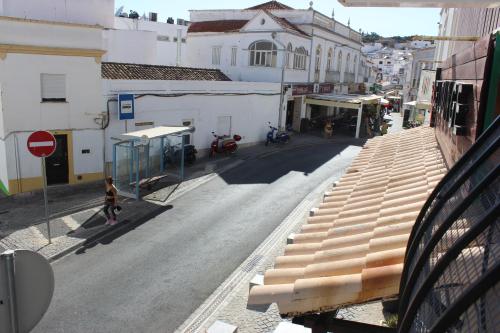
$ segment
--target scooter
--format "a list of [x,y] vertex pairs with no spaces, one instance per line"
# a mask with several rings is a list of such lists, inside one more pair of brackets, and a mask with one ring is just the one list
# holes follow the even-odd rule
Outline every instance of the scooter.
[[[180,144],[175,145],[169,145],[165,146],[164,151],[164,160],[165,164],[171,164],[180,162],[182,153]],[[196,161],[196,157],[197,151],[194,145],[190,144],[184,146],[184,161],[188,164],[192,165]]]
[[[265,145],[267,146],[270,143],[288,143],[290,140],[290,135],[286,132],[279,132],[276,127],[274,127],[268,122],[270,130],[267,134]],[[277,131],[278,131],[275,135],[274,133]]]
[[212,141],[210,150],[209,157],[214,157],[218,153],[230,154],[235,153],[238,147],[237,142],[241,140],[241,136],[236,134],[231,138],[228,136],[218,136],[215,132],[211,132],[215,139]]

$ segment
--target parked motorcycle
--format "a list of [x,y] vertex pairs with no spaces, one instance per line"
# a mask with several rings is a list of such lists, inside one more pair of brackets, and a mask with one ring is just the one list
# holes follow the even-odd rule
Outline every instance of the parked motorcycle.
[[215,132],[211,132],[215,139],[212,141],[210,150],[209,157],[214,157],[218,153],[230,154],[235,153],[238,147],[237,142],[241,140],[241,136],[235,134],[232,138],[228,136],[218,136]]
[[[265,145],[267,146],[270,143],[288,143],[290,140],[290,135],[286,132],[279,132],[277,128],[273,126],[268,122],[270,130],[267,134]],[[276,134],[274,133],[277,132]]]
[[[165,146],[164,151],[164,164],[170,164],[179,163],[181,160],[182,151],[181,144],[174,145],[169,145]],[[190,144],[184,146],[184,161],[188,164],[192,164],[196,161],[196,157],[197,151],[194,145]]]

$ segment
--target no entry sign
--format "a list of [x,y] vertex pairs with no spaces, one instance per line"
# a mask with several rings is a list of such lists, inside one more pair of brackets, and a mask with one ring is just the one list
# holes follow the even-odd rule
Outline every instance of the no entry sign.
[[27,143],[27,148],[34,156],[39,157],[47,157],[53,154],[56,148],[56,141],[54,136],[50,132],[44,131],[36,131],[29,136]]

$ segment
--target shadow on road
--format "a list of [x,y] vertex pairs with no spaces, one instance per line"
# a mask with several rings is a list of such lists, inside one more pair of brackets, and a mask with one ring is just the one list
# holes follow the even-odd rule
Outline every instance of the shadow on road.
[[119,215],[118,218],[119,223],[113,226],[108,226],[104,225],[105,219],[97,213],[92,216],[91,220],[87,221],[84,225],[69,236],[74,237],[87,238],[87,241],[74,253],[79,254],[83,254],[86,250],[99,244],[106,245],[111,243],[116,239],[124,235],[168,210],[173,209],[172,205],[161,206],[150,203],[146,201],[137,201],[126,207],[127,212]]
[[287,174],[291,172],[300,172],[307,176],[338,155],[342,156],[342,151],[351,145],[361,146],[364,142],[358,140],[353,143],[344,143],[338,144],[330,142],[323,144],[317,144],[300,147],[296,147],[292,149],[279,151],[272,151],[267,154],[263,154],[252,161],[252,163],[246,163],[224,173],[219,175],[228,184],[270,184]]

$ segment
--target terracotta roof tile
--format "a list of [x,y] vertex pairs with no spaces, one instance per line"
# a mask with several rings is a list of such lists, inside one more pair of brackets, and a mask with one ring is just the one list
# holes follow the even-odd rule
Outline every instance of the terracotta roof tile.
[[166,66],[109,62],[103,62],[101,66],[102,78],[104,79],[117,80],[186,80],[209,81],[232,81],[223,73],[217,69],[209,69],[184,67]]
[[293,8],[286,5],[277,1],[270,1],[251,7],[245,9],[250,10],[257,10],[261,9],[270,10],[278,10],[289,9],[293,9]]
[[315,213],[295,236],[293,244],[286,246],[284,255],[276,258],[275,267],[265,273],[265,285],[251,288],[248,304],[266,304],[277,302],[281,315],[297,315],[331,310],[347,304],[358,303],[394,295],[398,293],[406,246],[411,229],[426,199],[440,179],[447,171],[432,128],[421,127],[370,139],[336,186],[325,193],[323,202]]
[[188,33],[207,32],[230,32],[239,31],[249,20],[219,20],[217,21],[211,21],[195,22],[191,23],[188,29]]

